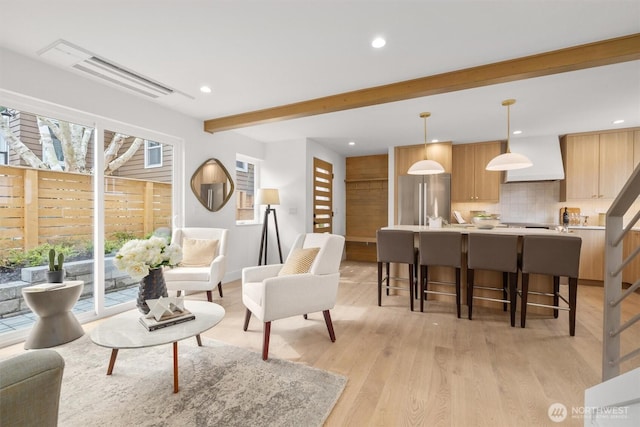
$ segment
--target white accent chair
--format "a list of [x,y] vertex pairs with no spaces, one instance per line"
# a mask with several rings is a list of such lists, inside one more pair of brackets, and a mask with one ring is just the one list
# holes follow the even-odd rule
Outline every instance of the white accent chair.
[[227,234],[229,230],[217,228],[188,227],[174,229],[171,242],[182,247],[184,239],[197,239],[218,240],[217,252],[209,266],[201,266],[197,267],[185,266],[164,269],[164,277],[167,289],[177,291],[178,296],[184,291],[206,291],[208,301],[213,302],[212,291],[217,286],[220,297],[223,297],[222,286],[222,280],[226,271]]
[[339,271],[344,245],[344,237],[338,235],[309,233],[298,236],[288,256],[288,260],[297,248],[320,248],[307,273],[277,276],[284,264],[275,264],[243,268],[242,274],[242,299],[246,309],[244,332],[248,327],[250,318],[252,313],[264,323],[262,359],[267,361],[268,355],[271,321],[298,315],[308,318],[306,313],[323,312],[331,341],[336,341],[329,310],[335,306],[340,275]]

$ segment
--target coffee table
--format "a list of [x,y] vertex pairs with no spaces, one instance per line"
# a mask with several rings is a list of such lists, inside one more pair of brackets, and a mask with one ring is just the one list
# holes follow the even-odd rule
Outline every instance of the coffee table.
[[184,306],[195,315],[195,319],[190,321],[166,327],[153,331],[149,331],[138,321],[142,315],[137,309],[122,313],[108,319],[97,326],[91,333],[91,340],[97,345],[112,349],[107,374],[111,376],[119,349],[138,349],[171,343],[173,344],[173,359],[174,393],[179,392],[178,373],[178,341],[195,336],[199,347],[203,345],[199,334],[213,327],[221,321],[225,314],[225,309],[216,303],[197,301],[185,301]]

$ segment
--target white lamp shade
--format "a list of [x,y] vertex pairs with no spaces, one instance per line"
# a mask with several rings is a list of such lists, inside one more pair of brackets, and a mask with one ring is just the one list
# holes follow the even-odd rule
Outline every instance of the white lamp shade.
[[268,188],[258,189],[258,196],[261,204],[272,205],[280,205],[279,197],[279,193],[278,189]]
[[486,165],[486,170],[491,171],[502,171],[520,169],[531,167],[533,164],[529,158],[521,154],[515,153],[505,153],[495,157]]
[[427,175],[440,174],[445,172],[443,166],[439,163],[435,161],[431,160],[422,160],[413,164],[409,169],[407,173],[411,175]]

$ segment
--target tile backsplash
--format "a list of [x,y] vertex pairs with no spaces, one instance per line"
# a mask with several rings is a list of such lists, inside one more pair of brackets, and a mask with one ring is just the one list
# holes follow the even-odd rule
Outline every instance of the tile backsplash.
[[542,181],[540,182],[514,183],[502,184],[500,190],[500,203],[498,204],[502,222],[522,222],[545,223],[558,223],[558,216],[556,206],[558,204],[560,188],[559,181]]
[[[566,202],[559,202],[560,181],[541,181],[539,182],[525,182],[501,184],[500,195],[500,202],[495,204],[485,203],[452,203],[452,210],[459,210],[466,220],[471,221],[471,210],[483,210],[489,213],[499,214],[502,222],[519,222],[559,224],[559,210],[565,206],[580,208],[581,214],[588,216],[587,225],[598,225],[598,214],[606,212],[613,200],[577,200]],[[631,220],[640,207],[640,201],[636,201],[625,217],[625,223]]]

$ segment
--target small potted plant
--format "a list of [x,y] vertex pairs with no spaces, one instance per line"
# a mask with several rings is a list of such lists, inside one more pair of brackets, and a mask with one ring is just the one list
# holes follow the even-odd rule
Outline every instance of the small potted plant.
[[63,268],[64,258],[64,254],[59,253],[57,257],[57,264],[55,263],[56,259],[56,253],[54,249],[50,249],[49,254],[49,271],[46,272],[47,282],[52,283],[63,283],[65,272]]

